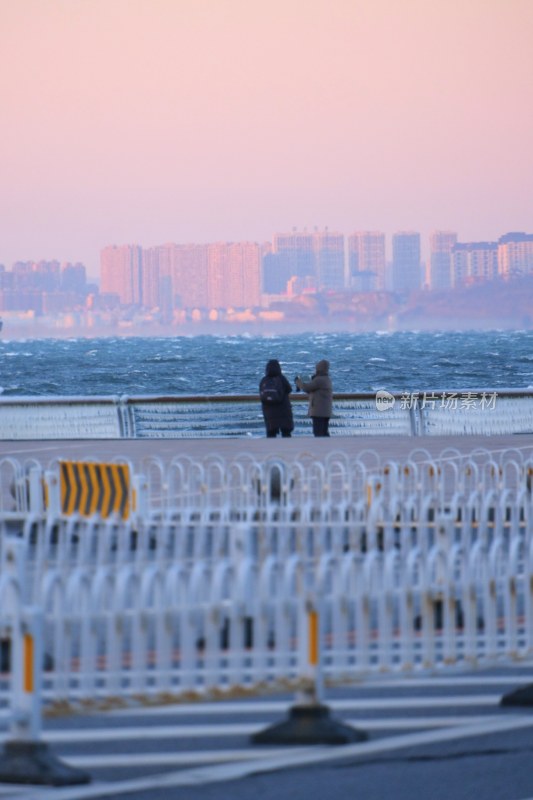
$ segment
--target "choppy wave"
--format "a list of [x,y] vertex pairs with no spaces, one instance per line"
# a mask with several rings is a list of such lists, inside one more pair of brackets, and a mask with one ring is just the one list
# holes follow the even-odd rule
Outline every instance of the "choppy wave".
[[255,393],[267,361],[274,357],[279,360],[290,382],[298,374],[312,374],[316,362],[324,358],[329,359],[335,390],[345,392],[374,391],[376,387],[397,391],[523,388],[533,385],[533,331],[515,332],[495,331],[491,332],[441,333],[386,332],[353,334],[343,333],[264,337],[244,336],[183,336],[172,338],[130,338],[0,341],[0,376],[4,395],[23,395],[196,394]]

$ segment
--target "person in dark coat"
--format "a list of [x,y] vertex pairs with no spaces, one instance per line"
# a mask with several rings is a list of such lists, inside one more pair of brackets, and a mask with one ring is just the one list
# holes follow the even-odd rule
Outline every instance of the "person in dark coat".
[[302,390],[309,395],[308,415],[312,420],[314,437],[329,437],[329,421],[332,414],[332,382],[329,373],[329,361],[323,359],[316,364],[316,371],[311,380],[306,382],[297,377],[295,382],[298,389]]
[[[273,384],[279,387],[281,400],[273,402],[266,402],[262,400],[262,408],[267,438],[275,438],[280,431],[283,438],[291,437],[291,433],[294,428],[292,406],[289,397],[293,387],[282,373],[280,363],[274,359],[267,362],[264,376],[259,385],[260,396],[265,386]],[[272,383],[271,378],[277,379]]]

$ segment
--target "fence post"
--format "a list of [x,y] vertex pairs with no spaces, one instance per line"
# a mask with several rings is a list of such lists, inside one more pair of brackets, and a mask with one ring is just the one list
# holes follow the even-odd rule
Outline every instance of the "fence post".
[[323,683],[323,667],[321,643],[323,638],[323,604],[312,595],[304,602],[300,602],[299,640],[301,685],[296,698],[296,702],[289,710],[289,717],[284,721],[272,725],[252,736],[251,741],[255,744],[304,745],[320,744],[339,745],[367,740],[366,733],[330,717],[330,708],[322,702],[324,692]]
[[[500,705],[506,707],[533,707],[533,683],[529,683],[512,690],[503,695],[500,700]],[[525,560],[525,570],[524,581],[530,594],[533,595],[533,545],[530,545],[527,550]],[[531,602],[531,595],[528,601]]]
[[59,471],[46,470],[44,480],[44,502],[46,511],[49,515],[58,517],[62,514],[61,501],[60,483],[59,476]]
[[152,499],[149,493],[149,485],[145,474],[131,474],[131,492],[130,511],[131,515],[134,519],[147,520],[150,515],[150,510]]
[[14,539],[6,544],[5,570],[9,572],[10,590],[7,596],[6,622],[10,638],[10,737],[5,743],[4,751],[0,758],[0,782],[22,784],[32,784],[61,786],[85,783],[91,781],[88,774],[64,764],[49,751],[48,746],[41,738],[42,709],[43,635],[43,616],[41,611],[34,607],[24,607],[24,586],[23,542]]
[[44,490],[42,469],[39,467],[30,469],[28,478],[29,482],[29,507],[32,512],[36,514],[42,514],[44,510]]

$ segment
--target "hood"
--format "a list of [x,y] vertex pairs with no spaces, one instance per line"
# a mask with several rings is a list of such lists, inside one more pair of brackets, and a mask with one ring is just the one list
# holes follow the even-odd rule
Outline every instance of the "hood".
[[328,360],[320,360],[316,365],[316,374],[319,375],[328,375],[329,371],[329,367],[330,365]]
[[272,377],[281,375],[281,367],[278,360],[269,360],[266,366],[265,375]]

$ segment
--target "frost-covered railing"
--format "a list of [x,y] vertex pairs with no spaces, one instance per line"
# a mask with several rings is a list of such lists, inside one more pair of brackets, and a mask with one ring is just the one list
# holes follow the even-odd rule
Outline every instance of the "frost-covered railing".
[[[264,425],[258,397],[251,395],[209,396],[69,397],[0,397],[0,440],[37,439],[193,438],[264,436]],[[382,391],[372,394],[334,394],[334,415],[330,425],[331,436],[386,435],[506,434],[533,432],[533,390],[476,391],[475,392],[415,392],[393,393]],[[295,435],[310,435],[310,422],[307,416],[307,400],[303,394],[293,394],[292,398],[295,420]]]
[[499,433],[503,434],[514,433],[533,433],[533,392],[497,392],[457,392],[423,393],[418,400],[420,416],[421,435],[447,435]]
[[122,416],[117,398],[103,398],[28,397],[8,398],[0,397],[0,439],[8,440],[41,439],[107,439],[122,438],[124,434],[121,423]]
[[[19,533],[0,536],[0,629],[5,639],[28,633],[28,609],[37,609],[43,615],[43,696],[48,703],[126,701],[133,698],[166,699],[186,693],[292,684],[298,688],[311,678],[307,643],[310,607],[319,617],[320,667],[326,680],[350,680],[366,675],[531,657],[533,650],[533,459],[516,450],[494,456],[482,450],[464,457],[449,450],[434,460],[417,451],[404,462],[380,462],[370,456],[356,462],[337,452],[325,461],[299,459],[292,465],[268,458],[258,461],[245,455],[232,459],[175,460],[164,474],[166,500],[158,506],[141,499],[130,520],[65,515],[50,503],[40,510],[36,496]],[[136,484],[150,493],[158,477],[145,475]],[[10,689],[0,682],[0,691],[8,701]],[[14,461],[3,463],[17,474]]]

